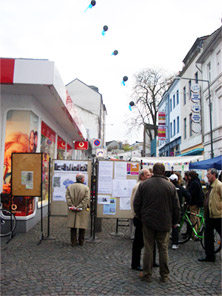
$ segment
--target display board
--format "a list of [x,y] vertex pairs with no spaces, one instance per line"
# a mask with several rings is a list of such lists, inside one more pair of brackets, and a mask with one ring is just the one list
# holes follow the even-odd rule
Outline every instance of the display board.
[[140,163],[138,162],[117,161],[113,160],[101,160],[98,162],[97,185],[97,217],[102,218],[124,218],[128,219],[133,217],[132,211],[130,205],[130,200],[132,189],[137,182],[140,168]]
[[12,196],[42,196],[42,153],[12,153],[11,157],[12,163]]
[[52,183],[51,181],[52,187],[52,205],[51,207],[52,215],[67,215],[66,191],[68,186],[76,182],[76,175],[80,173],[85,176],[85,183],[90,189],[91,185],[91,161],[87,160],[53,160],[52,166],[53,164]]

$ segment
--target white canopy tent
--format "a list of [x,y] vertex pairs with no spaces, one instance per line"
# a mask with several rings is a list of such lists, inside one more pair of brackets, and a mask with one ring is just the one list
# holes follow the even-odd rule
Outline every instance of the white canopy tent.
[[191,162],[195,162],[203,160],[203,155],[195,155],[195,156],[167,157],[134,157],[133,156],[132,161],[138,161],[143,164],[143,168],[153,167],[154,164],[158,162],[163,163],[165,166],[166,171],[179,171],[182,173],[182,177],[184,175],[184,171],[188,171],[189,169],[189,163]]

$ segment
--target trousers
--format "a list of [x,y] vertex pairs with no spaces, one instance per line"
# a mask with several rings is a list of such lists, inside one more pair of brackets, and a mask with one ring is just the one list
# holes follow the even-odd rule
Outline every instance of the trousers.
[[146,276],[150,277],[152,275],[153,261],[153,252],[155,241],[157,244],[159,255],[160,275],[164,278],[168,278],[169,274],[168,261],[168,249],[170,234],[170,232],[160,231],[154,230],[143,224],[143,231],[144,245],[145,251],[144,249],[143,268],[143,275]]
[[205,249],[206,257],[210,259],[214,259],[215,258],[214,249],[214,228],[220,235],[221,237],[222,218],[211,218],[208,216],[207,215],[205,222],[206,226],[204,236]]

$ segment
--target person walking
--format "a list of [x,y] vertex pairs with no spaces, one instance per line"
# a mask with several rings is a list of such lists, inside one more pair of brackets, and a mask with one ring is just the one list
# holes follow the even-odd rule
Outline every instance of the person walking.
[[[169,178],[176,188],[179,200],[181,210],[184,206],[184,201],[186,204],[186,206],[189,205],[189,204],[191,197],[190,193],[182,186],[179,183],[178,173],[174,173],[176,174],[172,174]],[[172,230],[172,249],[175,250],[179,248],[178,242],[179,240],[179,227],[173,227]]]
[[137,217],[141,220],[143,228],[144,248],[145,248],[143,260],[143,272],[140,273],[140,279],[150,282],[152,277],[153,257],[153,247],[156,240],[159,253],[160,275],[160,279],[162,282],[166,282],[169,276],[168,259],[168,248],[171,226],[179,224],[180,208],[175,186],[165,177],[165,166],[161,163],[156,163],[153,168],[153,175],[150,179],[146,180],[140,184],[137,190],[134,201],[134,210]]
[[151,177],[152,176],[151,172],[147,169],[143,169],[139,171],[138,181],[133,188],[132,191],[130,202],[131,207],[134,218],[133,219],[133,223],[135,227],[135,233],[133,242],[132,253],[132,257],[131,268],[142,272],[142,268],[140,264],[141,255],[141,251],[144,246],[142,228],[142,224],[140,220],[136,217],[133,206],[134,198],[138,187],[141,182]]
[[[204,198],[204,194],[202,188],[202,186],[198,177],[198,174],[194,171],[190,171],[189,174],[189,183],[187,189],[191,195],[190,206],[190,219],[196,230],[196,232],[199,228],[200,221],[198,216],[196,215],[200,213],[200,209],[203,205]],[[192,233],[192,239],[195,240],[197,240],[196,239],[193,232]]]
[[215,262],[214,245],[214,228],[221,236],[222,218],[222,183],[217,178],[218,174],[216,169],[212,168],[207,171],[207,175],[208,181],[210,185],[208,190],[204,204],[205,214],[205,226],[206,226],[204,235],[205,251],[206,256],[198,259],[198,261],[205,262]]
[[66,192],[66,197],[68,208],[68,227],[71,228],[71,243],[72,247],[77,246],[77,229],[79,229],[78,240],[80,246],[82,246],[84,242],[85,230],[88,226],[89,211],[90,205],[90,192],[89,187],[83,184],[85,180],[85,176],[82,174],[78,174],[76,177],[76,183],[69,185]]

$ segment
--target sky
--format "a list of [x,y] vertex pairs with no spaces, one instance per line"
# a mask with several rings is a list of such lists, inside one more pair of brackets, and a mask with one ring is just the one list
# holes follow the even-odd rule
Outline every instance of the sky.
[[[131,143],[142,140],[142,131],[130,130],[125,121],[134,114],[128,109],[135,74],[146,68],[158,68],[171,73],[178,73],[182,68],[182,61],[197,38],[212,33],[221,26],[222,14],[221,0],[111,0],[96,0],[96,6],[86,9],[92,0],[0,0],[0,57],[17,58],[46,59],[54,61],[57,68],[65,85],[77,78],[86,84],[98,87],[107,110],[106,129],[106,141],[116,140]],[[103,25],[108,25],[108,31],[102,36]],[[124,87],[121,83],[124,76],[129,77]],[[118,50],[118,56],[112,55],[113,50]]]

